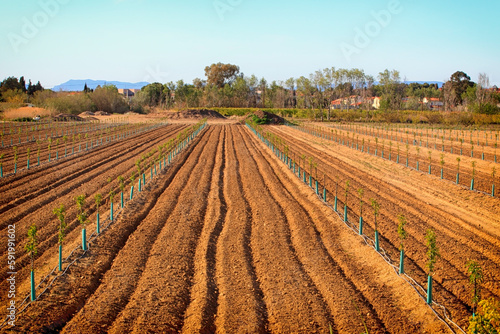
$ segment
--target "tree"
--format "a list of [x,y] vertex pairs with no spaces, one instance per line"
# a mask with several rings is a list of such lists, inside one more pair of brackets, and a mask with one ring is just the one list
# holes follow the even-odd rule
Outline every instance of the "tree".
[[444,91],[445,93],[445,100],[449,103],[450,107],[454,107],[463,103],[463,99],[462,95],[466,92],[469,87],[474,87],[475,83],[471,81],[470,77],[465,73],[461,71],[456,71],[450,78],[450,80],[445,83]]
[[207,78],[207,85],[214,85],[219,88],[223,88],[226,84],[230,84],[235,81],[240,69],[238,66],[230,64],[224,64],[220,63],[210,65],[205,67],[205,75]]
[[484,279],[481,266],[477,262],[472,260],[467,262],[467,271],[469,275],[469,282],[472,286],[473,289],[472,294],[472,307],[473,313],[475,313],[479,302],[481,297],[481,284]]
[[468,333],[472,334],[487,333],[493,333],[495,334],[500,333],[500,302],[492,298],[479,302],[479,306],[477,314],[470,319],[468,330]]

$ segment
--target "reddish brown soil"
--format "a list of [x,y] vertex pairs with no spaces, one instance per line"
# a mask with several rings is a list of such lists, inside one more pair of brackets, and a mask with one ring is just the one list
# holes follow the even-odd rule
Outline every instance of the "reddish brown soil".
[[[19,317],[16,329],[21,332],[60,331],[70,333],[174,332],[195,333],[231,332],[316,333],[334,332],[407,333],[433,333],[446,331],[422,300],[362,239],[349,229],[244,126],[227,125],[209,127],[135,200],[126,206],[119,219],[97,238],[90,251]],[[40,268],[46,262],[55,265],[57,256],[54,247],[48,247],[36,264]],[[155,131],[156,137],[168,138],[172,133],[163,128]],[[79,229],[74,229],[67,238],[77,244]],[[95,187],[81,181],[84,187],[90,194]],[[156,141],[152,135],[141,145],[155,145],[148,140]],[[101,174],[120,167],[102,167]],[[126,162],[134,158],[121,153]]]
[[[434,294],[436,300],[451,310],[454,319],[465,328],[470,312],[470,290],[466,265],[468,260],[477,260],[484,269],[485,279],[483,297],[489,296],[500,297],[500,247],[498,227],[500,223],[500,199],[463,189],[450,182],[445,182],[402,166],[333,142],[320,139],[291,128],[266,127],[281,137],[292,148],[289,154],[296,159],[303,154],[308,158],[313,157],[318,166],[319,181],[323,181],[325,175],[330,203],[334,200],[336,184],[338,184],[338,211],[343,212],[345,199],[345,181],[350,180],[350,192],[348,197],[349,217],[356,226],[360,210],[360,202],[356,190],[364,188],[364,207],[365,233],[373,238],[374,223],[373,212],[369,205],[371,197],[377,199],[381,206],[381,215],[377,218],[382,237],[382,245],[397,264],[399,241],[397,233],[398,215],[403,213],[409,222],[407,228],[410,237],[406,240],[405,252],[408,258],[407,272],[423,286],[426,286],[426,249],[424,237],[427,229],[432,228],[436,231],[441,254],[434,277],[436,284]],[[306,161],[306,170],[311,169]],[[305,160],[300,159],[302,168]]]

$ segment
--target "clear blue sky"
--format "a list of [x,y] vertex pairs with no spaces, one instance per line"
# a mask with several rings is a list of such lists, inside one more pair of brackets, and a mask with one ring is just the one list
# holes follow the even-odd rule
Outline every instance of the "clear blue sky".
[[0,81],[9,76],[24,76],[49,88],[70,79],[83,79],[162,82],[182,80],[190,83],[195,77],[204,78],[204,67],[216,62],[237,64],[245,75],[255,74],[270,81],[302,76],[327,67],[364,69],[366,73],[375,76],[386,68],[399,70],[402,77],[411,80],[444,81],[455,71],[463,70],[476,82],[479,73],[488,73],[491,83],[500,86],[500,38],[499,1],[427,0],[353,0],[349,1],[329,0],[274,0],[178,0],[24,0],[20,1],[0,1]]

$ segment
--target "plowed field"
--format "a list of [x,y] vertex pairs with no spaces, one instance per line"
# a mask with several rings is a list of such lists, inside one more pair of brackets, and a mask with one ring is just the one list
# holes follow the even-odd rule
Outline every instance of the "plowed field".
[[[351,230],[246,127],[239,125],[216,125],[207,127],[133,202],[126,205],[118,219],[96,239],[89,251],[80,259],[16,320],[15,332],[107,333],[236,333],[327,333],[331,330],[335,333],[439,333],[448,331],[417,293],[361,238]],[[442,265],[437,273],[437,298],[458,304],[452,309],[454,317],[467,317],[466,292],[456,291],[465,278],[461,260],[471,254],[498,266],[498,240],[484,211],[474,212],[466,207],[456,214],[444,209],[452,204],[442,200],[429,205],[419,192],[440,191],[440,183],[407,189],[388,183],[378,170],[372,173],[361,171],[350,151],[337,151],[307,142],[311,139],[300,132],[276,127],[274,131],[315,157],[334,173],[342,172],[366,187],[371,196],[379,196],[382,206],[381,229],[384,247],[394,254],[395,233],[392,218],[401,206],[413,215],[410,219],[424,222],[411,225],[408,270],[415,273],[417,279],[425,278],[422,268],[425,255],[420,236],[427,225],[435,227],[445,242],[442,248]],[[40,247],[35,266],[40,273],[57,263],[57,223],[52,213],[53,204],[71,202],[72,198],[83,191],[91,196],[98,191],[108,192],[107,177],[114,179],[132,169],[134,158],[183,130],[181,125],[160,128],[129,141],[116,143],[116,151],[108,147],[96,148],[90,156],[77,156],[73,160],[43,170],[43,175],[35,175],[36,169],[1,186],[10,199],[2,200],[2,229],[15,221],[20,245],[24,244],[27,228],[32,221],[47,222],[41,230]],[[25,295],[29,290],[29,257],[22,257],[19,245],[18,295]],[[68,244],[77,245],[80,237],[74,210],[69,215]],[[460,216],[469,213],[481,219],[482,229]],[[486,283],[487,292],[498,296],[498,283]],[[498,210],[491,201],[490,211],[498,216]],[[0,303],[7,305],[7,297],[3,292]],[[481,245],[475,245],[471,238],[476,238]],[[3,239],[0,247],[7,248]]]

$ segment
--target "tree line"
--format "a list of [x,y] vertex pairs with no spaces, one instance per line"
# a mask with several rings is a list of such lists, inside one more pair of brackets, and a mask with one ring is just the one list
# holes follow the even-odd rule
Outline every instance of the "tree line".
[[[122,97],[115,86],[108,85],[91,90],[85,85],[82,94],[71,95],[66,92],[54,92],[44,89],[39,83],[26,87],[23,76],[19,80],[11,76],[0,83],[0,102],[30,102],[38,106],[55,109],[60,112],[77,112],[101,110],[108,112],[121,113],[128,111],[145,112],[156,109],[209,108],[271,108],[306,109],[317,110],[321,117],[325,115],[329,120],[331,102],[336,100],[349,101],[340,104],[340,110],[354,107],[367,110],[373,109],[373,99],[378,96],[380,110],[420,110],[429,109],[429,105],[424,103],[424,99],[438,98],[443,104],[442,110],[470,111],[479,113],[496,114],[500,112],[500,94],[496,86],[491,87],[487,74],[480,74],[478,82],[474,83],[466,73],[459,71],[452,74],[447,82],[441,88],[436,84],[405,83],[399,71],[386,69],[375,77],[367,74],[361,69],[326,68],[318,70],[306,76],[292,77],[282,81],[268,81],[255,75],[245,76],[237,65],[218,63],[205,67],[205,79],[195,78],[192,83],[185,83],[182,79],[176,82],[160,83],[156,82],[145,86],[130,99]],[[357,103],[352,107],[349,97],[355,96]]]

